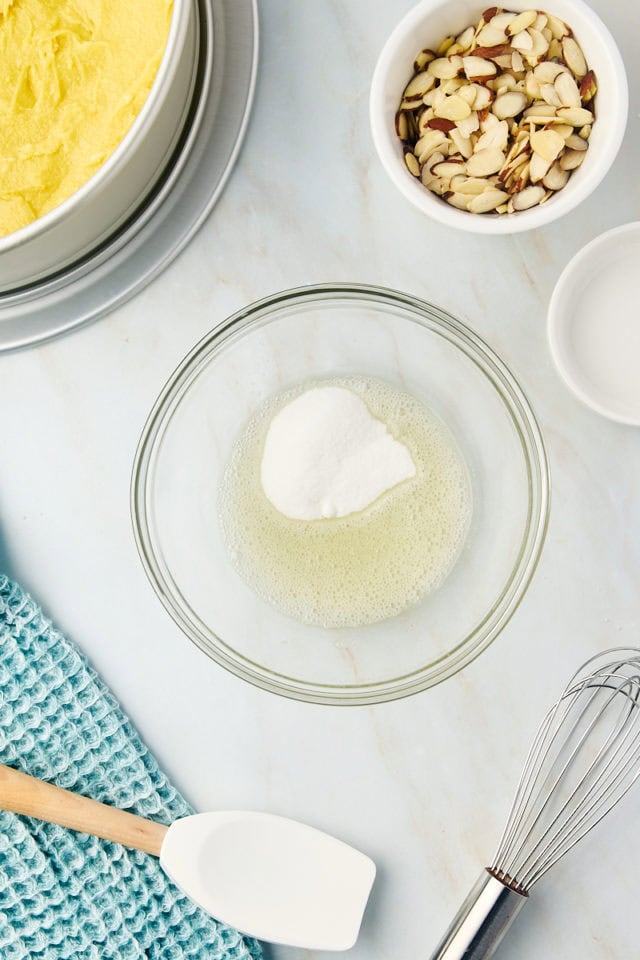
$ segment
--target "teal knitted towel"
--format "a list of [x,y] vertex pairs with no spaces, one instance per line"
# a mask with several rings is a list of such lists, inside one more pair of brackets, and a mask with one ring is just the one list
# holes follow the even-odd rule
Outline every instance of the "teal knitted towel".
[[[260,945],[204,914],[168,880],[154,857],[48,824],[0,811],[0,959],[7,960],[199,960],[260,960]],[[109,804],[167,823],[193,811],[165,777],[107,688],[74,646],[46,620],[38,606],[15,584],[0,574],[0,762]]]

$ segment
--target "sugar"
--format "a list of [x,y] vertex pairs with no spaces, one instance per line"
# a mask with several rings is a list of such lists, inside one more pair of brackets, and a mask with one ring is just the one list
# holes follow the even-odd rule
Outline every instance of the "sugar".
[[261,481],[266,496],[278,511],[291,519],[310,520],[337,518],[361,511],[398,484],[415,476],[415,465],[407,447],[392,436],[384,423],[372,416],[365,402],[351,390],[343,387],[323,386],[309,389],[288,403],[273,417],[266,435],[261,465]]

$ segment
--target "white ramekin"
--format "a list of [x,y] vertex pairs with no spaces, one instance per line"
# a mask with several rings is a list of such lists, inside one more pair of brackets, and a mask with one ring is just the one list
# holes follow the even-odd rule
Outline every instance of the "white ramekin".
[[550,350],[558,372],[574,395],[587,406],[608,419],[636,427],[640,426],[640,379],[638,375],[638,362],[640,358],[640,333],[634,308],[640,293],[638,266],[640,262],[640,220],[622,225],[602,233],[577,252],[564,269],[557,282],[549,302],[547,328]]
[[181,133],[190,103],[197,64],[198,16],[196,0],[175,0],[166,48],[150,93],[133,125],[112,155],[84,185],[56,208],[25,227],[0,239],[0,293],[19,289],[60,271],[96,248],[124,222],[142,202],[164,169]]
[[[470,0],[421,0],[398,24],[382,50],[373,75],[370,98],[370,118],[374,143],[385,170],[400,192],[425,214],[447,225],[468,231],[486,234],[504,234],[520,232],[547,224],[569,212],[591,193],[604,177],[615,159],[625,131],[628,108],[628,88],[623,61],[613,38],[598,16],[581,0],[551,0],[540,8],[558,16],[569,25],[582,48],[590,68],[595,71],[598,87],[595,103],[596,116],[585,161],[571,176],[566,186],[542,205],[513,214],[473,214],[453,207],[431,192],[406,169],[402,146],[395,132],[395,116],[404,88],[413,74],[413,61],[420,49],[437,46],[444,37],[457,34],[470,24],[476,23],[489,3]],[[505,0],[503,8],[517,12],[531,8],[531,0]]]

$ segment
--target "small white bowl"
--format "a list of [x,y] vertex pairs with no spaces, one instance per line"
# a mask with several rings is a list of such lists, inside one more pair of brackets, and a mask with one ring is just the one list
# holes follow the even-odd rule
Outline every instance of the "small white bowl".
[[196,0],[174,0],[172,19],[163,57],[149,95],[131,128],[113,153],[88,181],[57,207],[21,229],[0,238],[0,293],[31,285],[77,261],[115,232],[144,200],[163,171],[177,143],[189,108],[197,64],[198,14]]
[[582,248],[569,263],[559,278],[550,301],[548,315],[548,333],[552,356],[560,374],[574,394],[584,403],[605,417],[626,424],[640,426],[640,327],[637,320],[637,305],[640,301],[640,222],[632,222],[604,233]]
[[[625,131],[628,108],[628,88],[623,61],[611,34],[594,12],[581,0],[551,0],[540,7],[565,21],[573,31],[584,52],[588,65],[596,74],[598,89],[595,101],[596,117],[585,161],[571,176],[566,186],[542,205],[513,214],[472,214],[451,206],[429,190],[407,170],[403,157],[403,149],[395,130],[395,117],[404,88],[412,76],[414,59],[421,49],[437,46],[445,36],[458,34],[470,24],[475,24],[489,4],[464,0],[421,0],[398,24],[382,50],[373,75],[370,98],[370,119],[374,143],[385,170],[402,194],[425,214],[447,225],[468,231],[486,234],[504,234],[520,232],[547,224],[569,212],[591,193],[604,177],[615,159]],[[531,8],[530,0],[505,0],[504,8],[518,12]]]

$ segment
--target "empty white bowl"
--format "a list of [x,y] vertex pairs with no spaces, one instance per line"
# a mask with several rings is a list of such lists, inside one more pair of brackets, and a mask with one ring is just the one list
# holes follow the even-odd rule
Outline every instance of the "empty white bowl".
[[[551,0],[540,9],[559,17],[569,25],[583,50],[589,66],[596,74],[598,90],[595,100],[596,119],[589,141],[588,153],[581,167],[574,171],[566,186],[542,205],[512,214],[473,214],[453,207],[429,190],[406,169],[402,145],[396,134],[395,117],[405,87],[413,74],[413,62],[420,49],[435,47],[448,35],[457,35],[470,24],[475,24],[489,4],[463,0],[422,0],[404,17],[390,36],[381,53],[373,76],[370,98],[370,118],[374,143],[383,165],[394,184],[413,205],[432,218],[453,227],[483,234],[508,234],[532,229],[554,221],[572,210],[594,190],[606,174],[615,159],[625,131],[628,108],[627,80],[621,55],[609,31],[595,13],[581,0]],[[532,8],[528,0],[505,0],[504,9],[518,12]]]
[[581,249],[569,263],[558,280],[549,305],[548,328],[550,347],[557,369],[574,394],[584,403],[602,415],[625,424],[640,426],[640,328],[637,321],[637,305],[640,299],[640,222],[633,222],[606,232]]
[[56,208],[19,230],[0,238],[0,293],[19,289],[60,271],[92,251],[117,230],[143,201],[163,171],[178,141],[189,108],[197,64],[198,22],[197,0],[174,0],[173,14],[165,51],[151,90],[133,125],[114,152],[87,182]]

